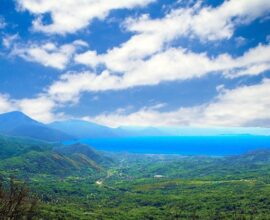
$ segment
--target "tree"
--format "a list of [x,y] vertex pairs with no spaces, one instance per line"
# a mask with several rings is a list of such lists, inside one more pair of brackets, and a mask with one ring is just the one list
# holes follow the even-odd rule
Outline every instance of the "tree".
[[37,201],[36,199],[32,199],[26,186],[26,185],[16,181],[14,177],[11,177],[9,183],[7,187],[4,186],[3,181],[0,181],[0,219],[3,220],[10,220],[25,219],[32,220],[35,215],[36,211]]

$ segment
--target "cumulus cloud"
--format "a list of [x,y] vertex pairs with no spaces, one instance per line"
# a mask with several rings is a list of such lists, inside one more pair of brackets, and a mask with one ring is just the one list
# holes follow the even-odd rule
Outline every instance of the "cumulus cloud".
[[[28,45],[23,45],[15,44],[10,54],[12,56],[18,56],[28,61],[33,62],[39,63],[47,67],[51,67],[59,69],[64,69],[69,63],[73,55],[79,47],[85,47],[89,45],[85,42],[80,40],[77,40],[69,44],[66,44],[59,46],[51,42],[49,42],[39,45],[40,44],[30,43],[26,44]],[[3,42],[8,46],[10,46],[10,40],[11,39],[7,40]]]
[[93,72],[69,73],[62,75],[60,79],[50,86],[49,90],[49,94],[63,101],[72,100],[77,100],[81,92],[115,90],[124,89],[137,86],[148,85],[155,85],[165,81],[184,80],[204,76],[210,73],[220,73],[227,77],[233,78],[243,75],[255,75],[270,69],[270,45],[260,45],[247,51],[241,56],[237,57],[233,57],[228,54],[220,54],[219,56],[211,58],[204,53],[196,53],[180,48],[168,48],[167,50],[157,53],[148,59],[132,61],[126,67],[124,62],[121,68],[125,69],[124,74],[114,74],[114,70],[108,71],[106,70],[99,74]]
[[[164,103],[148,107],[144,107],[135,112],[129,113],[130,111],[117,110],[117,112],[100,114],[94,117],[84,117],[85,120],[90,120],[99,123],[114,127],[126,125],[149,126],[187,126],[210,127],[214,126],[223,127],[260,126],[269,127],[270,114],[269,110],[270,106],[270,80],[266,79],[258,84],[238,87],[230,90],[223,88],[218,90],[220,95],[207,103],[198,106],[188,107],[182,107],[173,111],[160,111],[160,108],[164,107]],[[0,95],[0,112],[5,112],[13,110],[20,110],[37,120],[45,122],[53,121],[57,118],[66,116],[54,113],[57,108],[62,105],[58,98],[48,93],[40,94],[36,97],[31,99],[11,100],[7,95]]]
[[[80,96],[85,92],[100,92],[108,90],[119,90],[142,85],[155,85],[164,81],[184,80],[196,77],[201,77],[207,74],[212,73],[221,72],[226,77],[236,77],[248,74],[257,74],[270,68],[270,62],[269,58],[270,50],[270,45],[260,45],[251,49],[239,57],[232,57],[226,53],[213,58],[209,57],[204,53],[199,54],[180,48],[170,48],[154,55],[148,59],[139,61],[138,65],[130,65],[124,74],[118,74],[105,70],[99,74],[90,71],[80,72],[67,72],[45,89],[44,94],[40,94],[37,98],[21,100],[18,102],[18,106],[30,115],[45,121],[51,121],[55,117],[54,110],[63,105],[68,103],[75,104],[80,101]],[[159,112],[157,108],[144,108],[139,111],[128,115],[118,114],[101,115],[94,118],[95,121],[113,126],[118,122],[119,124],[130,125],[133,123],[139,125],[196,125],[197,122],[199,125],[240,126],[257,119],[262,119],[263,112],[267,110],[266,105],[268,98],[260,100],[260,97],[268,97],[270,85],[269,81],[265,80],[262,84],[238,88],[234,90],[226,90],[220,87],[218,91],[221,95],[214,102],[201,106],[190,108],[182,108],[173,112]],[[256,104],[257,99],[261,106],[255,109],[251,106]],[[243,115],[239,116],[240,108],[245,106]],[[33,105],[39,106],[36,111],[32,110]],[[249,97],[246,100],[240,97]],[[163,118],[162,123],[158,118]],[[233,109],[231,112],[231,105]]]
[[55,102],[51,99],[49,97],[43,96],[42,95],[35,98],[29,99],[25,99],[17,100],[16,103],[16,107],[21,111],[37,120],[45,122],[49,122],[54,120],[56,117],[56,116],[53,112],[53,111],[56,106]]
[[202,40],[217,40],[226,38],[230,38],[233,34],[234,30],[237,25],[250,22],[257,18],[269,13],[270,3],[268,0],[252,0],[248,1],[244,0],[232,0],[230,1],[226,1],[220,6],[216,8],[210,7],[202,7],[198,4],[191,8],[186,8],[174,9],[163,18],[151,19],[148,15],[144,15],[138,18],[130,18],[125,21],[124,26],[127,31],[135,33],[131,38],[131,39],[121,45],[110,50],[105,54],[97,55],[96,52],[92,51],[87,52],[76,57],[76,61],[87,65],[95,66],[100,63],[105,63],[108,68],[117,71],[125,71],[130,64],[129,61],[140,60],[152,55],[163,50],[169,44],[174,40],[180,37],[192,37],[196,36]]
[[[142,18],[130,20],[126,26],[129,30],[141,33],[161,34],[163,38],[170,38],[181,35],[191,33],[205,39],[213,40],[231,37],[236,25],[247,23],[269,12],[270,6],[269,1],[265,0],[232,0],[224,2],[220,7],[205,7],[201,8],[200,2],[192,8],[182,9],[174,9],[165,18],[153,20],[144,16]],[[130,9],[136,7],[143,7],[156,0],[113,0],[109,2],[105,0],[72,0],[68,1],[60,0],[56,1],[44,0],[17,0],[19,10],[27,10],[36,16],[33,25],[34,30],[52,34],[56,33],[60,34],[73,33],[89,25],[94,18],[103,19],[107,17],[111,10],[120,9]],[[46,13],[50,15],[51,23],[44,21]]]
[[[194,77],[199,77],[209,72],[222,71],[226,77],[236,77],[244,75],[254,75],[259,74],[269,69],[269,45],[258,45],[258,47],[250,50],[240,57],[234,58],[227,54],[222,54],[216,57],[209,57],[203,53],[197,54],[191,51],[181,48],[172,47],[172,43],[177,39],[184,37],[192,38],[196,37],[203,41],[227,39],[232,37],[236,26],[249,23],[269,13],[270,3],[268,0],[229,0],[217,7],[203,7],[199,4],[189,8],[174,9],[163,18],[151,19],[148,15],[144,15],[137,18],[130,18],[125,21],[124,26],[126,30],[135,34],[129,40],[113,48],[102,54],[90,50],[75,56],[75,62],[88,66],[94,69],[99,66],[105,66],[112,76],[115,73],[124,76],[115,81],[123,83],[118,87],[120,88],[138,85],[143,85],[156,84],[164,80],[188,79]],[[243,43],[243,38],[237,38],[238,46],[240,41]]]
[[208,7],[201,10],[198,14],[194,16],[192,23],[191,30],[194,34],[199,36],[203,39],[212,40],[227,38],[229,38],[233,35],[235,27],[240,24],[246,24],[260,17],[269,13],[270,6],[270,2],[266,0],[248,0],[250,1],[242,0],[229,0],[231,1],[226,1],[220,6],[216,8]]
[[[207,103],[198,106],[188,107],[182,107],[173,111],[159,111],[165,104],[161,104],[142,108],[138,111],[130,113],[130,111],[117,110],[117,112],[100,114],[94,117],[84,117],[84,119],[114,127],[126,125],[149,126],[187,126],[210,127],[215,126],[227,127],[256,126],[269,127],[270,115],[269,109],[270,107],[270,80],[266,79],[258,84],[238,87],[230,90],[223,88],[218,88],[219,95],[215,98]],[[46,93],[40,94],[36,97],[31,99],[11,100],[7,95],[0,95],[0,112],[5,112],[13,110],[20,110],[37,120],[49,122],[65,115],[54,114],[57,108],[68,101],[73,101],[69,98],[79,97],[81,91],[73,94],[72,88],[68,93],[67,89],[78,85],[82,88],[80,84],[74,83],[73,85],[65,86],[60,90],[55,90],[51,88]]]
[[204,111],[203,116],[201,123],[205,122],[212,125],[237,126],[237,125],[242,126],[257,120],[269,120],[270,116],[270,112],[267,110],[270,106],[270,101],[269,97],[270,93],[270,79],[265,79],[262,83],[249,86],[244,86],[231,90],[225,90],[217,97],[217,101],[210,104],[206,106]]
[[[53,1],[49,0],[17,0],[18,5],[20,10],[27,10],[36,15],[36,19],[34,20],[33,25],[34,30],[52,34],[56,33],[59,34],[73,33],[89,25],[93,19],[97,18],[99,19],[103,19],[107,17],[111,10],[120,9],[130,9],[136,7],[144,7],[155,0],[112,0],[108,1],[104,0],[68,0],[70,1],[62,0]],[[44,19],[44,14],[49,14],[52,20],[51,24],[45,24]]]
[[80,97],[81,93],[85,92],[96,91],[102,91],[114,89],[118,89],[121,85],[120,78],[117,76],[110,75],[106,70],[99,75],[95,75],[97,74],[90,72],[72,73],[68,73],[61,76],[59,80],[53,83],[48,89],[48,94],[56,100],[61,103],[70,102],[78,102]]
[[[269,127],[270,114],[269,110],[270,104],[270,79],[266,79],[259,84],[248,86],[244,86],[229,90],[223,89],[214,101],[199,106],[180,108],[175,111],[163,112],[158,111],[158,109],[150,107],[145,107],[136,112],[126,114],[117,112],[106,114],[101,114],[95,117],[85,117],[84,119],[93,121],[115,127],[123,125],[130,126],[130,125],[145,126],[196,126],[200,127],[217,126],[233,127],[250,125],[255,126],[262,126]],[[265,124],[260,123],[264,120]]]
[[11,100],[10,102],[10,98],[6,95],[4,94],[0,94],[0,113],[1,113],[13,110],[13,104]]
[[3,94],[0,94],[0,113],[4,113],[6,112],[18,110],[23,112],[36,120],[38,120],[44,122],[49,122],[55,120],[55,118],[59,116],[59,114],[55,114],[54,111],[56,104],[52,99],[45,94],[40,94],[36,97],[27,99],[13,99],[7,95]]

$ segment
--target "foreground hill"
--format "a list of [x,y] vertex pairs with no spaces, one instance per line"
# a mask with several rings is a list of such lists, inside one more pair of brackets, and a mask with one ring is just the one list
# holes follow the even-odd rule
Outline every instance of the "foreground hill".
[[53,150],[63,155],[70,156],[76,156],[83,155],[95,162],[96,164],[105,165],[109,165],[113,162],[111,158],[102,154],[94,149],[88,146],[88,145],[78,144],[73,144],[73,145],[58,147]]
[[[269,219],[270,213],[270,192],[269,187],[270,165],[270,151],[258,151],[232,157],[191,157],[160,155],[109,154],[118,162],[106,167],[104,172],[94,168],[90,163],[81,159],[77,161],[77,155],[83,153],[84,158],[97,158],[94,152],[79,145],[74,145],[67,148],[59,149],[57,153],[53,152],[42,154],[38,152],[24,154],[25,161],[16,168],[22,173],[30,173],[35,174],[28,178],[31,188],[39,195],[40,201],[38,213],[38,219],[125,219],[129,220],[146,219],[172,219],[204,219],[208,220],[217,219]],[[28,161],[35,166],[36,160],[40,165],[36,171],[33,167],[25,165]],[[5,161],[5,169],[12,166],[10,159]],[[54,171],[48,174],[47,168]],[[58,172],[60,167],[63,172]],[[4,169],[0,165],[0,170]]]
[[73,174],[77,172],[88,172],[88,174],[92,172],[101,170],[103,168],[96,161],[91,159],[85,155],[81,154],[63,155],[53,151],[46,151],[42,152],[32,151],[22,155],[6,159],[0,162],[0,166],[1,170],[9,170],[13,174],[20,176],[31,176],[34,174],[46,174],[46,175],[50,174],[60,176],[67,176]]
[[58,141],[69,140],[73,138],[72,135],[64,134],[66,133],[51,128],[47,126],[46,125],[34,120],[21,112],[8,112],[10,113],[1,114],[0,117],[0,134],[23,137],[28,137],[46,141],[52,141],[50,142]]
[[21,155],[29,152],[32,151],[40,152],[41,151],[51,150],[54,146],[50,144],[49,143],[27,138],[12,137],[1,135],[0,136],[0,160]]
[[58,147],[48,143],[35,140],[20,138],[16,138],[4,136],[0,136],[0,174],[4,175],[7,174],[12,174],[23,177],[38,174],[65,176],[73,174],[77,172],[88,172],[93,173],[103,170],[105,166],[112,164],[112,160],[87,146],[79,144],[67,146],[62,146]]

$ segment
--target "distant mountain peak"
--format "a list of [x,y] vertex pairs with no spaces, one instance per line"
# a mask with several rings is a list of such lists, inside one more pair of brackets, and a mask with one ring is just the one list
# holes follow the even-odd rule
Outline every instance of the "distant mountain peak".
[[18,111],[11,111],[13,112],[3,113],[5,114],[0,114],[0,134],[15,136],[28,137],[42,140],[51,141],[58,141],[67,140],[73,138],[71,135],[68,135],[60,131],[53,129],[50,128],[44,124],[33,119],[28,116],[22,112]]
[[20,111],[10,111],[12,112],[8,112],[0,114],[1,117],[5,116],[9,117],[13,117],[11,116],[16,117],[27,118],[32,120],[34,119],[32,119],[28,116],[22,112]]
[[18,111],[11,111],[13,112],[9,112],[1,114],[0,115],[0,123],[4,125],[5,124],[7,125],[6,129],[8,129],[10,127],[15,127],[19,125],[30,124],[36,124],[43,125],[43,124],[31,118],[22,112]]

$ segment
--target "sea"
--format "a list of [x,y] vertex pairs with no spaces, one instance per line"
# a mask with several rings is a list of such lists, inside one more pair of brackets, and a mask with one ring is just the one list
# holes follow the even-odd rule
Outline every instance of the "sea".
[[98,150],[104,151],[117,152],[139,153],[144,154],[167,154],[190,155],[220,156],[237,155],[252,151],[270,149],[270,136],[239,135],[219,135],[217,136],[173,136],[163,137],[165,136],[157,137],[125,137],[117,138],[119,137],[107,138],[94,138],[82,139],[65,142],[65,144],[71,144],[78,143],[86,144]]

